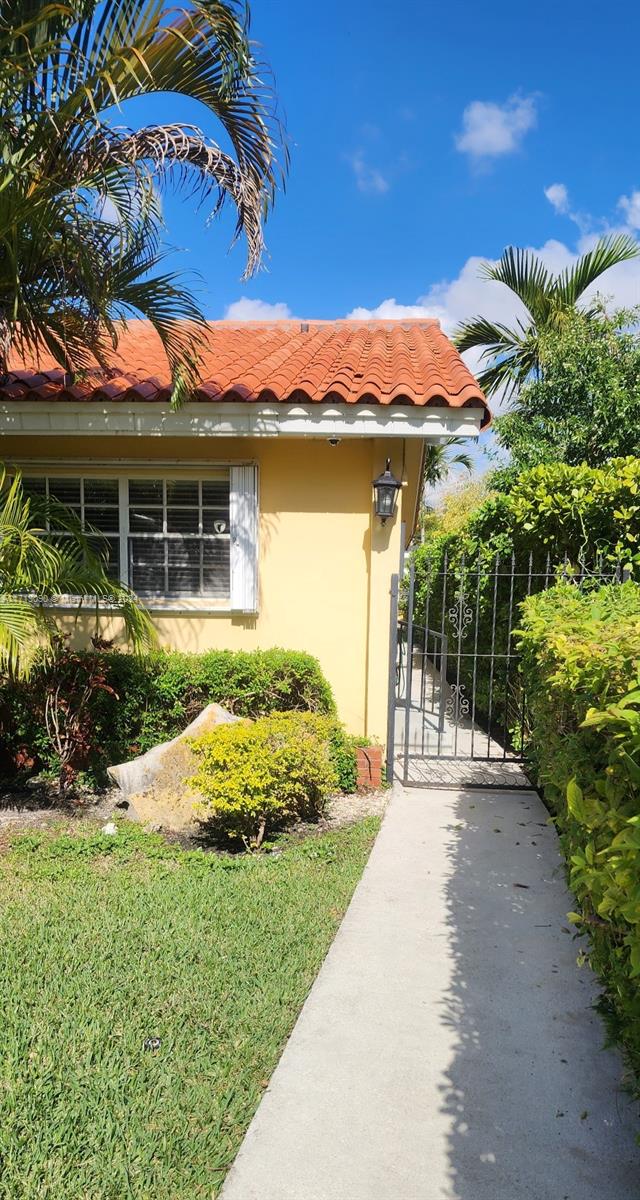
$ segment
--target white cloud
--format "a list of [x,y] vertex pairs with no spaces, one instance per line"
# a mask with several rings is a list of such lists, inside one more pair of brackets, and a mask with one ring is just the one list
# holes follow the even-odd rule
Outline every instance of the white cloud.
[[420,300],[414,304],[399,304],[394,297],[381,302],[377,307],[370,309],[363,307],[356,307],[348,315],[348,319],[357,320],[407,320],[419,318],[441,318],[441,311],[424,304]]
[[632,192],[630,196],[621,196],[617,206],[625,213],[627,225],[634,229],[640,229],[640,189]]
[[557,213],[566,215],[569,211],[569,197],[566,185],[562,183],[555,183],[544,189],[545,196]]
[[368,163],[362,150],[357,150],[352,154],[345,156],[353,172],[358,189],[363,193],[380,195],[385,193],[389,190],[390,184],[389,180],[379,168]]
[[243,297],[225,307],[224,320],[241,322],[250,321],[273,321],[294,318],[290,308],[285,302],[270,303],[262,300]]
[[476,161],[490,159],[514,152],[518,149],[526,133],[536,125],[537,117],[535,96],[513,95],[502,105],[489,101],[474,100],[464,110],[462,120],[463,130],[455,139],[456,148]]

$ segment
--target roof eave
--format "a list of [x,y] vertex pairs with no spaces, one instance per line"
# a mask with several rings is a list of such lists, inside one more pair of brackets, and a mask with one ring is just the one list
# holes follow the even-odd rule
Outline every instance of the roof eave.
[[462,407],[441,406],[432,401],[427,405],[334,404],[238,403],[190,402],[176,412],[166,403],[138,401],[127,404],[108,400],[0,400],[0,435],[38,434],[52,436],[110,436],[116,434],[136,436],[167,436],[367,438],[374,437],[421,438],[436,442],[451,436],[467,438],[477,437],[490,418],[486,405],[469,401]]

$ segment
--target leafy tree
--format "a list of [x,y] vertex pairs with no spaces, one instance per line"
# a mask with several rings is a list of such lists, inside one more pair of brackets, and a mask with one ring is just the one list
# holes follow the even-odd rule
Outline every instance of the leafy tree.
[[[85,369],[95,359],[104,366],[118,339],[119,322],[134,312],[152,321],[161,339],[172,370],[175,402],[182,400],[197,378],[197,354],[205,322],[182,277],[164,269],[158,187],[171,182],[216,212],[228,198],[237,210],[236,236],[244,233],[248,248],[247,273],[258,267],[263,246],[262,227],[280,177],[278,157],[282,141],[271,89],[263,83],[248,36],[248,10],[243,0],[191,0],[183,7],[171,7],[161,0],[0,0],[0,370],[5,371],[11,346],[31,353],[44,346],[69,373]],[[223,149],[197,127],[173,122],[134,128],[121,122],[136,117],[136,99],[158,95],[187,97],[199,103],[204,118],[217,120],[229,150]]]
[[458,326],[454,339],[459,351],[481,349],[480,360],[489,364],[478,376],[479,383],[488,396],[502,388],[509,397],[533,375],[538,373],[540,365],[540,337],[547,330],[561,328],[567,314],[573,311],[584,292],[606,271],[613,266],[638,256],[640,249],[634,238],[627,234],[603,237],[572,266],[557,274],[550,272],[539,257],[528,250],[508,247],[497,263],[485,263],[481,269],[481,277],[505,284],[521,302],[527,314],[512,327],[479,316]]
[[424,511],[422,517],[422,525],[423,541],[437,534],[451,534],[463,529],[470,518],[488,496],[491,476],[487,474],[479,477],[465,479],[445,491],[433,508]]
[[[125,630],[135,649],[148,648],[154,644],[155,636],[150,618],[130,591],[107,576],[100,554],[94,550],[72,515],[55,502],[26,497],[19,472],[11,479],[2,467],[0,471],[0,674],[20,675],[27,671],[34,649],[55,640],[56,630],[47,613],[46,602],[67,594],[94,598],[97,608],[101,603],[117,610],[124,620]],[[46,531],[53,528],[58,532],[51,534]]]
[[494,427],[498,444],[509,453],[512,462],[505,474],[513,475],[542,463],[561,462],[572,465],[583,463],[598,467],[611,458],[640,454],[640,334],[632,327],[638,322],[639,312],[622,310],[609,317],[602,309],[595,316],[576,311],[567,314],[558,327],[545,330],[539,340],[539,373],[521,388],[511,410],[496,419]]

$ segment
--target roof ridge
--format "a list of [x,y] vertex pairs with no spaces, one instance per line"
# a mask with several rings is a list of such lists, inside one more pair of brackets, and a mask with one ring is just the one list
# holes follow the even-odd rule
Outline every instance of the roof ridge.
[[[253,320],[226,318],[207,320],[207,326],[231,329],[281,327],[285,328],[307,326],[338,326],[350,328],[386,328],[390,329],[408,327],[441,327],[440,319],[433,317],[413,317],[409,318],[269,318]],[[139,318],[139,323],[148,323]]]

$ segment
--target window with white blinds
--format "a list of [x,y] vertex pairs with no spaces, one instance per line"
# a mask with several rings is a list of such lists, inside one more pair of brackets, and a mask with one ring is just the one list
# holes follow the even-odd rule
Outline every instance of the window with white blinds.
[[230,482],[228,472],[225,478],[204,481],[159,479],[128,480],[127,514],[128,520],[128,582],[140,597],[159,598],[201,597],[222,600],[230,597]]
[[39,476],[25,472],[22,479],[26,493],[46,496],[74,510],[90,538],[95,529],[95,546],[103,553],[110,575],[129,585],[142,599],[150,602],[186,599],[228,603],[233,610],[254,612],[257,608],[257,468],[244,466],[217,470],[204,478],[116,478]]
[[[51,501],[50,516],[46,521],[47,531],[61,538],[69,535],[58,527],[55,510],[57,503],[75,515],[88,535],[87,540],[103,559],[109,576],[115,580],[121,578],[120,557],[120,514],[119,481],[113,478],[35,477],[24,475],[22,480],[25,494],[46,498]],[[94,530],[98,532],[95,538],[90,532]]]

